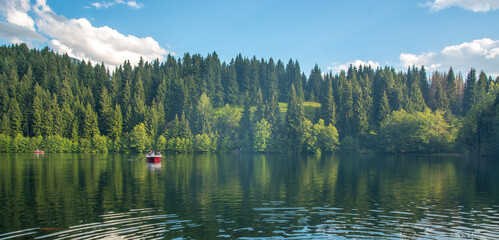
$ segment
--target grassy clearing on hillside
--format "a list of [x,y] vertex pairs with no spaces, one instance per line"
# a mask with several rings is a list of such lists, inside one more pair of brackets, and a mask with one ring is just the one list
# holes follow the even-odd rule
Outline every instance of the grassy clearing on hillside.
[[[313,121],[315,119],[316,111],[318,111],[321,105],[320,103],[314,102],[303,102],[304,112],[306,118]],[[287,103],[279,102],[279,106],[281,114],[281,117],[284,121],[286,113],[287,109]]]

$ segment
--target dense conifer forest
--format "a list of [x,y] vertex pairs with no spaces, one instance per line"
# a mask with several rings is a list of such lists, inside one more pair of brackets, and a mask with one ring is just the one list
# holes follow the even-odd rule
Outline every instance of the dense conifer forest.
[[281,152],[297,151],[314,153],[340,151],[367,151],[393,153],[434,153],[465,152],[484,155],[499,154],[499,96],[498,79],[472,69],[467,73],[455,73],[451,67],[447,72],[427,73],[424,66],[413,66],[402,72],[388,66],[375,69],[369,66],[353,67],[338,74],[325,73],[316,65],[307,76],[295,59],[284,62],[280,60],[249,58],[238,55],[229,62],[221,62],[215,52],[206,56],[186,54],[179,58],[168,56],[165,61],[140,62],[134,67],[126,60],[122,65],[110,70],[103,64],[75,60],[66,55],[59,55],[47,48],[41,50],[29,49],[25,43],[0,47],[0,152],[31,152],[35,149],[43,149],[49,152],[108,152],[142,151],[149,149],[177,152],[205,152],[228,151]]

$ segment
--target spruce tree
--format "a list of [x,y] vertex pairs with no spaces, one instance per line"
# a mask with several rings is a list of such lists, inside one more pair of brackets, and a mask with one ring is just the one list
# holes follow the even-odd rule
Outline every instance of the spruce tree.
[[379,126],[382,121],[390,114],[391,110],[389,103],[389,101],[387,95],[385,91],[383,91],[383,94],[381,100],[380,99],[379,104],[378,111],[376,121],[377,122],[377,126]]
[[250,145],[252,141],[252,136],[251,138],[252,130],[252,124],[250,99],[248,95],[247,91],[244,97],[244,106],[242,116],[239,125],[239,132],[241,143],[241,147],[245,150],[246,150],[250,149]]
[[123,129],[123,120],[121,108],[118,104],[116,104],[113,112],[111,124],[109,131],[109,136],[114,140],[121,136]]
[[52,134],[62,136],[63,132],[63,123],[62,114],[60,110],[59,105],[57,101],[57,96],[54,92],[52,100],[50,104],[51,111],[53,115],[52,114],[53,123]]
[[320,116],[324,121],[326,125],[330,125],[330,124],[334,125],[336,122],[336,108],[334,100],[332,85],[331,79],[327,78],[326,82],[324,84],[323,89],[324,93],[320,95],[322,96],[321,101],[321,107],[320,112],[321,112]]
[[9,136],[10,134],[10,129],[11,131],[10,125],[10,121],[7,113],[4,113],[2,116],[0,124],[0,134],[3,134]]
[[[316,64],[312,70],[310,74],[307,86],[307,94],[309,101],[317,101],[322,98],[321,97],[321,88],[323,84],[322,72],[321,71],[317,64]],[[313,100],[312,98],[313,95]]]
[[457,94],[456,79],[452,67],[451,67],[447,75],[446,82],[446,94],[449,101],[450,109],[452,113],[456,114],[460,111],[459,110],[458,104],[456,96]]
[[[39,96],[38,91],[35,91],[35,95],[33,99],[32,110],[32,115],[31,119],[32,123],[32,135],[36,137],[41,136],[42,130],[42,116],[43,108],[42,104],[41,99]],[[35,87],[35,90],[38,86],[38,83]]]
[[288,107],[286,114],[286,134],[288,141],[288,148],[293,150],[293,147],[299,146],[300,142],[299,135],[300,128],[300,124],[304,119],[304,115],[303,108],[295,90],[294,84],[291,85],[291,90],[289,98]]
[[466,114],[476,102],[476,75],[476,71],[473,67],[468,74],[467,77],[464,90],[463,105],[463,113]]
[[100,135],[99,129],[98,128],[98,124],[97,115],[94,111],[91,105],[88,103],[85,109],[84,121],[83,130],[83,138],[90,139],[91,139],[96,135]]
[[353,96],[354,101],[353,118],[354,123],[353,126],[353,130],[354,136],[364,136],[366,133],[369,126],[368,117],[368,109],[366,109],[367,105],[366,103],[365,105],[365,99],[366,99],[363,95],[360,86],[358,86],[354,89]]
[[186,118],[184,113],[182,113],[181,117],[180,126],[180,130],[179,134],[181,138],[187,139],[191,139],[192,137],[189,121]]
[[104,134],[104,135],[108,135],[110,129],[112,124],[112,102],[111,97],[108,92],[106,87],[104,86],[103,86],[99,97],[99,101],[100,111],[98,116],[100,132]]
[[17,134],[22,133],[21,124],[22,118],[22,114],[17,101],[16,98],[11,98],[10,101],[9,106],[8,115],[10,122],[9,121],[10,127],[10,135],[13,137],[17,136]]

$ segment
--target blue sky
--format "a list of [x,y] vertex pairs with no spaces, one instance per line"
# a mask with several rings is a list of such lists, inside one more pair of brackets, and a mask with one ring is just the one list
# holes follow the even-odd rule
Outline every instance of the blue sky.
[[325,72],[337,72],[352,63],[361,64],[369,63],[375,67],[389,65],[403,71],[408,65],[424,65],[428,71],[447,71],[451,65],[455,70],[467,73],[472,66],[494,76],[499,75],[499,0],[395,0],[311,1],[215,0],[211,1],[139,0],[0,0],[0,42],[5,45],[14,42],[27,42],[29,46],[40,48],[47,45],[55,51],[95,62],[102,62],[114,67],[129,58],[133,64],[142,55],[146,60],[163,59],[169,53],[181,58],[185,52],[206,54],[216,51],[222,61],[229,61],[239,53],[247,57],[280,59],[286,62],[291,58],[298,60],[307,75],[316,63]]

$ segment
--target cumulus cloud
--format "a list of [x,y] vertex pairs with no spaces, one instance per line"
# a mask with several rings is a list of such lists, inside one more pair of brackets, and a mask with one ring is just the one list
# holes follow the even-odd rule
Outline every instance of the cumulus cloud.
[[0,20],[0,38],[4,38],[13,43],[18,43],[28,41],[28,42],[33,40],[36,41],[42,42],[48,40],[35,31],[28,27],[24,26],[22,26],[10,23],[2,22]]
[[96,8],[97,9],[106,8],[106,9],[113,6],[121,4],[123,5],[127,5],[129,7],[133,9],[139,9],[143,7],[143,5],[142,3],[138,3],[135,1],[131,0],[127,1],[121,0],[114,0],[116,1],[100,2],[94,2],[90,4],[92,6]]
[[[67,53],[71,56],[80,59],[90,60],[95,63],[103,62],[110,67],[122,64],[125,60],[129,60],[133,64],[137,64],[141,56],[145,61],[152,61],[156,59],[163,60],[168,51],[161,47],[153,38],[149,37],[140,38],[132,35],[125,36],[116,30],[106,26],[100,27],[95,27],[86,18],[74,19],[69,19],[63,16],[57,14],[47,5],[46,0],[35,0],[34,5],[28,0],[0,0],[1,8],[0,12],[7,22],[0,21],[0,38],[6,39],[11,42],[16,43],[21,41],[32,40],[48,43],[51,48],[60,53]],[[9,16],[27,16],[31,21],[25,20],[12,20]],[[137,5],[136,1],[127,1],[117,0],[118,4]],[[32,19],[28,13],[34,17]]]
[[495,10],[499,9],[499,0],[435,0],[426,3],[426,6],[430,7],[432,11],[439,11],[450,7],[457,6],[469,10],[476,12],[486,12]]
[[164,49],[151,37],[139,38],[130,34],[126,36],[111,28],[106,26],[102,27],[94,27],[86,18],[74,19],[67,19],[66,17],[55,14],[50,8],[46,8],[46,4],[42,3],[35,6],[35,11],[38,17],[36,24],[39,30],[43,33],[51,37],[50,46],[55,50],[59,52],[66,52],[74,57],[81,59],[89,59],[95,62],[102,61],[109,65],[118,65],[127,59],[133,63],[137,63],[141,56],[146,60],[163,59],[168,52]]
[[456,45],[445,47],[441,52],[429,52],[418,55],[409,53],[402,53],[400,56],[400,62],[402,66],[406,67],[414,65],[419,66],[424,65],[427,70],[433,71],[437,70],[442,71],[447,71],[451,66],[456,70],[466,72],[473,68],[483,71],[490,75],[497,76],[499,75],[499,40],[493,40],[488,38],[484,38]]
[[328,66],[327,69],[334,72],[335,73],[339,73],[342,71],[347,71],[350,65],[357,67],[362,66],[370,66],[375,69],[379,67],[381,65],[377,62],[373,62],[375,61],[370,60],[366,62],[361,60],[356,60],[353,62],[349,62],[345,64],[333,64],[332,66]]
[[30,0],[0,0],[0,10],[2,14],[5,18],[8,23],[14,24],[20,26],[26,27],[34,31],[34,22],[32,18],[26,13],[31,9]]

